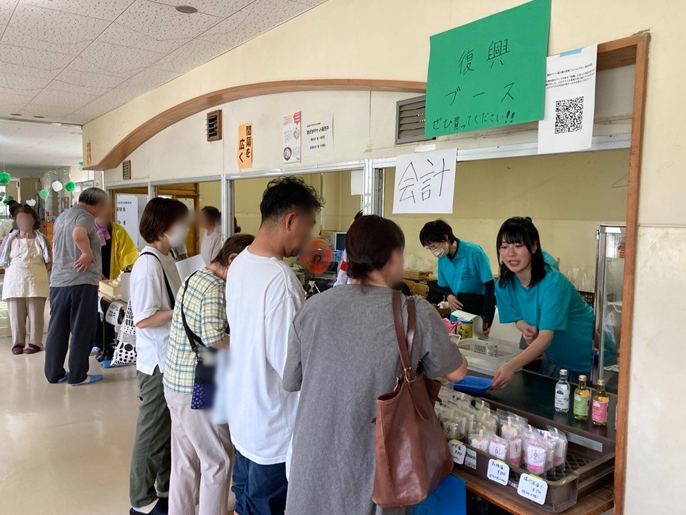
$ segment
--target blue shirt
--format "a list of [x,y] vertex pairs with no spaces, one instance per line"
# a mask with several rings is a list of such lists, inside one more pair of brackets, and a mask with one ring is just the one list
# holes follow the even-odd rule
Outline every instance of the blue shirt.
[[438,260],[438,285],[442,287],[449,287],[455,295],[459,293],[486,294],[484,283],[494,280],[487,255],[480,246],[463,240],[459,240],[457,252],[452,258],[447,255]]
[[523,320],[528,324],[536,327],[539,331],[546,330],[554,331],[553,340],[545,352],[561,367],[579,373],[589,373],[591,368],[592,344],[594,320],[593,310],[581,297],[569,280],[557,270],[549,269],[542,280],[527,290],[521,284],[515,275],[504,288],[498,280],[495,290],[500,319],[502,323],[511,323]]
[[551,267],[559,271],[559,265],[556,259],[550,254],[544,250],[542,250],[543,260],[544,258],[544,263],[548,264]]

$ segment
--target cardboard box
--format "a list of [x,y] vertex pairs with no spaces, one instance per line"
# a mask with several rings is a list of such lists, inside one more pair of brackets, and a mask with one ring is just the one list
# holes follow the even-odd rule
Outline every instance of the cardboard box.
[[120,284],[113,286],[110,282],[106,281],[99,281],[99,292],[104,296],[112,299],[120,297],[121,293],[121,286]]

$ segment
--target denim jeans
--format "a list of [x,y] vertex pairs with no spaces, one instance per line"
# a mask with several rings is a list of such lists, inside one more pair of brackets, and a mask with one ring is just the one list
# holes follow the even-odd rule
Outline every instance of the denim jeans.
[[287,488],[287,482],[285,470],[285,462],[272,465],[260,465],[251,461],[236,451],[233,473],[233,483],[232,490],[236,497],[235,512],[241,515],[283,515],[285,511]]

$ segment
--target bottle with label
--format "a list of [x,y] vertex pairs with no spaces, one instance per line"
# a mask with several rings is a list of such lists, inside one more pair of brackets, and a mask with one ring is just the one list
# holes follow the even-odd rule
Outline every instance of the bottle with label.
[[606,426],[607,424],[609,404],[609,395],[606,393],[605,388],[606,382],[602,379],[598,379],[597,384],[597,388],[592,397],[592,423],[597,426]]
[[568,382],[568,371],[564,369],[561,369],[559,375],[559,380],[555,387],[555,410],[559,413],[568,413],[569,409],[570,392],[571,388]]
[[584,421],[588,419],[590,392],[586,385],[587,377],[586,375],[579,375],[579,384],[574,393],[574,401],[573,410],[575,419]]

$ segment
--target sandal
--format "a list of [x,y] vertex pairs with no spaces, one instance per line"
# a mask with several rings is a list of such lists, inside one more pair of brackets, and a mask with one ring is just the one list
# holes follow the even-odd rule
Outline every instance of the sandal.
[[11,349],[12,354],[15,355],[19,355],[24,353],[24,345],[16,344]]
[[42,349],[38,345],[30,344],[29,344],[24,352],[26,354],[32,354],[40,352]]

